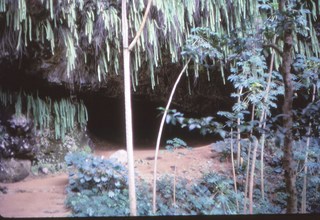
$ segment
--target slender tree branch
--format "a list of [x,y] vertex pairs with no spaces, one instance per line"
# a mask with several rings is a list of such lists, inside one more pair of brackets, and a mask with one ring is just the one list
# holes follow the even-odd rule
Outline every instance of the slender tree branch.
[[[307,213],[306,209],[307,207],[307,179],[308,169],[307,165],[308,159],[308,152],[310,145],[310,141],[311,127],[312,125],[310,121],[308,128],[307,135],[306,148],[304,166],[304,172],[303,183],[303,187],[301,195],[301,213]],[[314,84],[313,83],[312,101],[312,103],[314,103],[316,95],[316,85]]]
[[[261,158],[260,162],[261,172],[261,190],[262,200],[264,201],[265,196],[264,189],[264,157],[265,133],[263,133],[260,139],[261,145]],[[274,62],[275,50],[273,49],[271,53],[272,53],[271,58],[269,70],[267,85],[266,90],[265,89],[266,93],[264,97],[263,96],[263,101],[266,105],[268,99],[271,85],[272,75]],[[275,35],[273,39],[273,44],[275,44],[277,36]],[[262,126],[264,130],[266,126],[266,121],[264,121]],[[265,115],[265,120],[267,116],[266,114],[266,110],[264,109],[263,111],[263,115]]]
[[134,47],[142,32],[146,22],[147,18],[148,15],[152,4],[152,0],[149,0],[148,3],[143,19],[139,29],[135,37],[128,47],[129,51],[131,51],[133,47]]
[[158,135],[157,140],[155,153],[154,162],[154,167],[153,186],[153,212],[155,215],[156,211],[156,186],[157,168],[157,161],[159,150],[160,143],[161,139],[162,132],[166,116],[168,111],[174,94],[177,86],[180,81],[180,80],[188,65],[191,59],[190,57],[182,70],[179,75],[174,85],[171,93],[166,107],[162,118]]
[[[251,140],[249,144],[248,155],[248,159],[246,171],[246,177],[245,186],[245,190],[244,207],[244,213],[242,214],[247,214],[247,208],[248,192],[249,177],[250,161],[251,149],[252,145]],[[253,104],[251,114],[251,122],[253,122],[255,113],[255,104]],[[252,138],[253,134],[253,130],[251,127],[250,135],[250,139]],[[250,201],[249,202],[250,204]]]
[[[233,128],[231,128],[231,144],[230,148],[231,150],[231,154],[232,170],[233,178],[234,186],[234,190],[237,195],[237,183],[236,179],[235,166],[234,162],[233,147]],[[236,198],[236,202],[237,212],[239,212],[239,204],[237,196]]]

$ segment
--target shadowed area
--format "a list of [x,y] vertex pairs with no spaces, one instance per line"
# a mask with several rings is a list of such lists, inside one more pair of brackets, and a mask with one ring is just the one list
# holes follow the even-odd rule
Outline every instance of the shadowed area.
[[[93,98],[92,97],[85,99],[85,103],[88,110],[89,118],[87,127],[92,137],[103,140],[107,140],[121,145],[125,145],[125,122],[124,103],[123,99],[115,98],[106,98],[101,96],[97,96]],[[132,110],[134,143],[140,146],[155,146],[158,132],[162,115],[160,111],[157,108],[166,104],[153,102],[147,99],[137,97],[133,97],[132,102]],[[189,131],[185,128],[183,129],[178,126],[174,126],[165,124],[162,139],[161,138],[163,145],[167,139],[171,139],[175,137],[178,137],[190,143],[209,143],[213,141],[214,137],[200,135],[198,131]],[[190,115],[190,117],[201,117],[198,115]]]

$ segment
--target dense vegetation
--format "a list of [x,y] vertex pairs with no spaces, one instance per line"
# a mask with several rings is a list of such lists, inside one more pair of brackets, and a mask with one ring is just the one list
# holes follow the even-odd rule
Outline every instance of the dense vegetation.
[[[41,60],[39,65],[54,66],[50,73],[58,78],[63,82],[82,83],[88,76],[92,76],[92,82],[101,81],[110,79],[111,75],[121,73],[121,21],[121,1],[113,0],[108,1],[78,0],[65,1],[43,0],[35,0],[30,2],[23,0],[14,1],[6,0],[0,0],[0,19],[2,26],[1,32],[0,57],[5,57],[14,60],[24,57]],[[213,2],[208,0],[194,1],[181,0],[164,2],[159,0],[155,0],[152,5],[152,9],[149,13],[145,28],[132,54],[132,71],[133,87],[138,86],[139,70],[144,66],[148,66],[150,74],[151,86],[155,86],[157,82],[157,77],[154,70],[166,60],[164,56],[168,56],[172,62],[178,62],[181,57],[181,48],[192,27],[199,26],[207,26],[220,33],[231,33],[234,28],[243,28],[247,20],[252,20],[256,13],[257,1],[248,2],[241,0],[228,5],[223,1]],[[139,29],[145,8],[144,1],[135,0],[128,6],[129,36],[131,40]],[[229,13],[230,9],[239,12],[235,14]]]
[[[68,1],[34,0],[31,5],[24,0],[13,1],[0,0],[0,23],[4,24],[1,29],[0,48],[0,58],[15,61],[23,58],[40,59],[39,66],[49,69],[49,73],[64,82],[81,85],[85,78],[92,78],[91,82],[102,82],[111,78],[113,73],[118,74],[125,66],[125,89],[130,90],[130,84],[135,89],[139,84],[140,70],[147,65],[152,89],[156,86],[158,77],[155,70],[163,64],[166,56],[174,62],[187,64],[182,72],[191,77],[190,70],[194,73],[192,77],[196,81],[203,73],[210,82],[212,75],[219,74],[225,83],[232,85],[233,91],[230,97],[235,103],[230,111],[220,111],[215,115],[199,119],[186,117],[177,110],[165,110],[167,123],[200,130],[201,134],[219,134],[226,144],[224,148],[230,155],[233,171],[232,182],[223,182],[224,178],[213,173],[190,184],[190,188],[177,190],[177,201],[171,202],[170,183],[154,180],[154,191],[158,187],[153,197],[153,214],[191,214],[283,212],[292,213],[314,211],[319,200],[319,119],[319,79],[320,63],[319,28],[320,0],[261,0],[239,1],[223,0],[215,1],[205,0],[153,1],[149,14],[144,1],[135,0],[129,4],[125,1],[106,1],[72,0]],[[112,172],[118,169],[118,165],[92,158],[86,159],[82,156],[67,157],[67,162],[80,170],[76,177],[70,176],[70,188],[79,192],[70,197],[68,204],[79,215],[136,215],[136,207],[141,215],[151,215],[151,204],[141,198],[141,191],[134,192],[133,159],[129,154],[129,193],[125,182],[118,180],[126,176],[115,176]],[[100,213],[93,209],[83,210],[83,206],[93,197],[97,205],[110,206],[112,201],[119,201],[117,205]],[[128,44],[139,30],[146,11],[146,25],[135,47],[129,49]],[[217,184],[222,184],[223,193],[216,192]],[[129,140],[127,144],[128,154],[133,150]],[[283,182],[275,188],[271,186],[274,181]],[[106,189],[101,181],[116,188]],[[95,173],[98,166],[110,166]],[[179,203],[181,198],[187,202],[185,207]],[[127,140],[132,138],[129,129],[127,129]],[[238,180],[242,178],[246,181],[241,184]],[[177,139],[171,146],[176,147]],[[137,193],[137,206],[134,197]],[[124,55],[123,63],[120,55]],[[85,164],[90,159],[90,164]]]
[[[66,161],[69,167],[69,174],[68,197],[65,204],[72,209],[73,215],[78,217],[89,216],[125,216],[130,214],[129,209],[127,183],[127,172],[125,167],[114,160],[107,160],[81,152],[66,155]],[[164,175],[158,181],[158,191],[159,196],[158,200],[159,208],[154,215],[198,215],[221,214],[233,214],[237,213],[236,209],[235,198],[241,199],[242,196],[234,193],[232,186],[232,180],[227,177],[211,172],[204,175],[201,179],[190,182],[183,178],[178,177],[175,181],[171,175]],[[143,216],[152,215],[152,208],[151,185],[143,181],[137,181],[137,192],[138,214]]]

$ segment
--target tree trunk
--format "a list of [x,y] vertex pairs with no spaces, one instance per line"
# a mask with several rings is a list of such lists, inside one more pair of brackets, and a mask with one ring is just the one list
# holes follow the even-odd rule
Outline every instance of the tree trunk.
[[[295,164],[293,156],[293,137],[292,133],[293,121],[292,111],[293,93],[294,93],[293,88],[291,72],[291,66],[293,62],[292,58],[293,42],[293,33],[292,28],[290,22],[286,21],[284,27],[284,42],[282,58],[282,63],[280,69],[281,73],[283,77],[285,92],[284,97],[284,102],[282,108],[283,114],[285,115],[283,119],[283,127],[285,131],[284,144],[283,167],[285,171],[284,175],[286,186],[286,191],[288,195],[287,204],[287,213],[297,213],[297,200],[296,179],[296,175]],[[280,0],[280,12],[285,14],[285,0]]]
[[123,45],[123,55],[124,63],[123,61],[124,69],[124,79],[125,111],[125,115],[126,137],[126,145],[128,157],[128,169],[129,191],[130,215],[135,216],[137,215],[135,183],[134,168],[133,142],[132,121],[131,93],[130,70],[130,52],[128,46],[128,26],[127,19],[126,0],[122,0],[122,23]]
[[128,39],[128,28],[127,9],[126,0],[122,0],[122,23],[123,45],[123,53],[124,77],[124,81],[125,111],[125,115],[126,137],[126,145],[128,157],[128,167],[129,189],[130,216],[136,216],[137,214],[136,196],[135,183],[134,166],[133,143],[132,118],[131,92],[130,63],[130,50],[132,50],[141,34],[146,23],[147,17],[151,7],[152,0],[149,0],[143,19],[137,34],[129,46]]

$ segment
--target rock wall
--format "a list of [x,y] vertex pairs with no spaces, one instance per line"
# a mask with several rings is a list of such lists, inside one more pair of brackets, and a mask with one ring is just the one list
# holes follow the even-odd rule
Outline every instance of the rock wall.
[[55,172],[65,168],[64,157],[68,152],[75,151],[80,149],[90,151],[89,144],[90,140],[85,131],[75,127],[75,129],[67,134],[63,140],[55,140],[53,128],[41,130],[35,128],[32,118],[28,118],[22,113],[18,115],[14,113],[13,109],[9,107],[5,108],[0,105],[0,182],[12,182],[21,181],[32,173],[33,175],[46,174],[50,172]]

